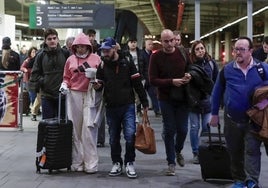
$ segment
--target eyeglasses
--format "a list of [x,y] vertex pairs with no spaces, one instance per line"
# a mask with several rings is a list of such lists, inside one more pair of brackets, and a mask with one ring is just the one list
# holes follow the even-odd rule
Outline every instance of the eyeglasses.
[[204,47],[197,47],[199,48],[195,48],[195,51],[204,50]]
[[164,43],[167,43],[175,41],[174,40],[174,38],[173,38],[169,40],[163,40]]
[[246,51],[247,50],[249,50],[249,48],[234,48],[233,50],[236,54],[238,52],[242,53]]
[[47,38],[48,41],[55,40],[58,38],[56,37],[50,37],[52,38]]

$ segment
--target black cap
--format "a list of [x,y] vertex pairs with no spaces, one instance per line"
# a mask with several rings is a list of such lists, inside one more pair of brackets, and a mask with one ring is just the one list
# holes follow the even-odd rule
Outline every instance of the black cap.
[[4,37],[2,40],[2,49],[10,49],[11,43],[11,41],[9,37]]

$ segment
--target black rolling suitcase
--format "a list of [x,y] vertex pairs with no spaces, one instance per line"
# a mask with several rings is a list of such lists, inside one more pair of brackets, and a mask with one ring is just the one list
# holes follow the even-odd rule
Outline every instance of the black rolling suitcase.
[[230,157],[227,150],[224,136],[225,135],[221,134],[220,127],[220,125],[218,125],[218,133],[212,133],[211,134],[210,127],[208,129],[209,131],[205,133],[201,134],[200,138],[199,153],[199,160],[201,168],[201,174],[204,181],[208,179],[217,179],[232,180],[231,172],[230,167]]
[[[64,120],[60,119],[60,114],[58,118],[50,119],[43,120],[39,122],[38,129],[37,141],[36,156],[36,172],[39,173],[41,172],[41,169],[48,169],[50,174],[53,170],[57,170],[65,168],[69,171],[71,169],[72,159],[72,138],[73,124],[71,120],[67,120],[67,110]],[[60,105],[61,107],[61,95],[60,93],[59,102],[59,115],[61,110]]]

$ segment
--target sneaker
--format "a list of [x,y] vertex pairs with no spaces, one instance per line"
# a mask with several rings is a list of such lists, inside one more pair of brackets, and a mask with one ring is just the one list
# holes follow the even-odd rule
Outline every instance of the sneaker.
[[141,111],[137,111],[137,117],[142,117],[143,115]]
[[231,187],[232,188],[246,188],[246,184],[245,186],[244,182],[237,181],[234,183],[233,184]]
[[258,184],[251,180],[248,180],[246,184],[247,186],[247,188],[259,188]]
[[163,115],[159,112],[155,112],[155,117],[161,117]]
[[119,162],[115,162],[117,163],[114,163],[112,169],[109,173],[109,176],[118,176],[122,174],[122,166]]
[[133,162],[128,162],[126,166],[126,173],[129,179],[130,178],[136,178],[137,176],[137,174],[134,167]]
[[175,176],[175,164],[170,164],[169,163],[168,168],[166,172],[166,176]]
[[37,115],[32,115],[31,121],[32,120],[33,121],[37,121],[36,116]]
[[94,169],[86,169],[83,171],[87,174],[94,174],[98,172],[98,170]]
[[98,142],[97,145],[97,147],[101,148],[106,146],[104,145],[106,144]]
[[199,158],[198,154],[194,154],[193,159],[193,164],[199,164]]
[[176,153],[176,155],[177,163],[182,167],[184,167],[185,163],[185,161],[183,155],[180,153]]
[[78,166],[78,167],[71,166],[71,171],[78,172],[83,172],[84,170],[82,166]]

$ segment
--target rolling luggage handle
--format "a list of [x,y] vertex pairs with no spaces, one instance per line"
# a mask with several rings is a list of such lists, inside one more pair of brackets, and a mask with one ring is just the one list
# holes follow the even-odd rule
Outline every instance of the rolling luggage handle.
[[[219,122],[217,127],[218,129],[218,136],[221,148],[223,145],[221,135],[221,126]],[[209,123],[207,124],[208,130],[209,144],[210,147],[212,144],[211,132],[210,128]]]
[[[60,91],[59,93],[59,97],[58,110],[58,122],[60,125],[61,115],[61,99],[62,95]],[[65,97],[65,122],[66,124],[68,120],[67,119],[67,94]]]

